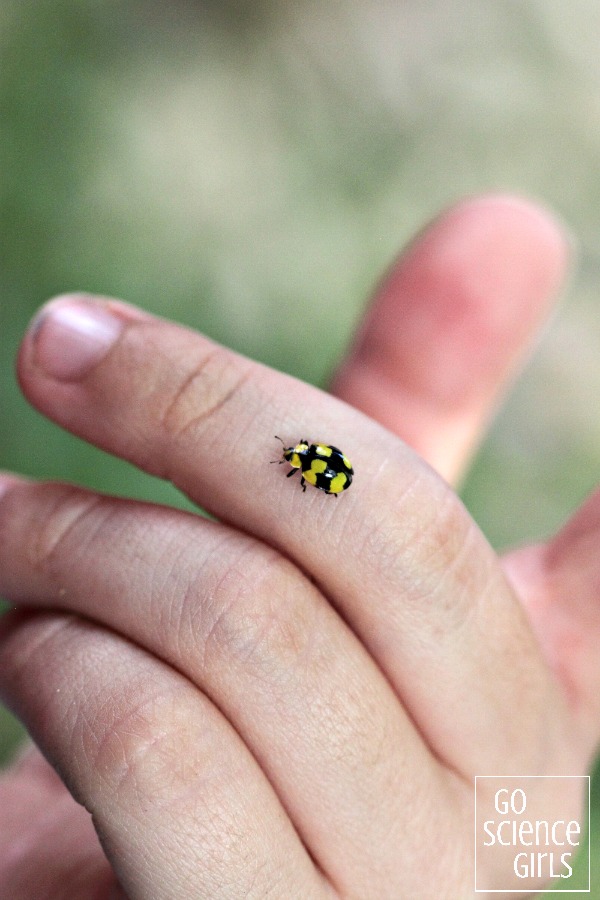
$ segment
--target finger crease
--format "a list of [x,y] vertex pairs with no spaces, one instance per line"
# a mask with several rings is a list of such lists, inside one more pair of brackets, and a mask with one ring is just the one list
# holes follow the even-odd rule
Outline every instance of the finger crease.
[[[177,439],[190,429],[196,427],[205,420],[211,417],[227,404],[229,400],[233,397],[251,376],[252,372],[251,367],[243,372],[225,392],[221,394],[215,402],[210,404],[195,416],[188,418],[177,415],[176,411],[178,407],[183,405],[182,399],[187,395],[196,381],[206,375],[206,368],[214,357],[220,355],[222,351],[218,350],[212,353],[197,367],[186,378],[169,404],[161,419],[161,424],[167,432]],[[182,424],[178,424],[183,420]]]
[[[49,564],[56,552],[59,546],[63,546],[66,539],[71,532],[80,525],[83,520],[105,500],[100,496],[93,496],[79,503],[74,502],[71,509],[66,512],[64,497],[59,501],[46,526],[40,533],[34,552],[34,562],[36,566]],[[53,523],[59,515],[63,520],[58,528]],[[77,497],[81,493],[79,489],[73,489],[73,496]]]

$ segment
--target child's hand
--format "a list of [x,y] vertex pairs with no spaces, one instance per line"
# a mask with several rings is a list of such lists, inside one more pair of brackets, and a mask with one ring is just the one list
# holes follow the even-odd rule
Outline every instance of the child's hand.
[[[0,593],[27,610],[11,612],[0,624],[0,689],[79,802],[91,812],[103,850],[87,819],[35,754],[24,758],[0,784],[0,895],[21,900],[45,884],[44,897],[106,897],[115,877],[130,898],[453,898],[473,894],[473,775],[495,773],[559,774],[586,771],[600,732],[600,597],[597,555],[600,499],[594,499],[550,546],[524,550],[507,561],[516,595],[493,552],[451,489],[398,434],[450,480],[461,471],[499,392],[535,332],[564,273],[566,246],[549,218],[520,200],[485,197],[454,208],[417,239],[384,282],[352,352],[334,380],[334,391],[351,405],[217,346],[204,337],[116,302],[72,295],[46,307],[22,343],[18,373],[25,394],[45,415],[83,438],[175,484],[220,521],[59,485],[8,480],[0,508]],[[356,472],[352,487],[337,499],[285,477],[287,468],[268,464],[282,452],[273,434],[292,444],[302,438],[335,444],[349,456]],[[556,812],[557,797],[547,795],[547,817]],[[569,797],[574,817],[580,814],[580,795]],[[512,871],[495,873],[504,889]]]

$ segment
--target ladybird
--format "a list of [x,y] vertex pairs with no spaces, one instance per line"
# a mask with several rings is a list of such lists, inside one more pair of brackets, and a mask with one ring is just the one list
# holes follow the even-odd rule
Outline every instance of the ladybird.
[[353,468],[348,458],[336,447],[322,443],[311,443],[303,439],[294,446],[286,447],[284,442],[280,437],[274,436],[283,444],[282,459],[273,461],[278,463],[288,462],[292,468],[287,477],[293,476],[297,470],[301,470],[301,485],[304,492],[306,488],[305,481],[329,495],[335,496],[345,490],[351,485],[353,476]]

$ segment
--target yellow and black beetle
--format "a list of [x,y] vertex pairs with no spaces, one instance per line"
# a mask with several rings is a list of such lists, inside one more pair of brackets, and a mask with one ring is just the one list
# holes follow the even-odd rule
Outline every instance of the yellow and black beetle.
[[294,475],[296,471],[301,470],[301,485],[304,492],[306,488],[306,482],[330,495],[335,496],[345,490],[351,485],[354,472],[351,463],[341,450],[331,445],[320,443],[311,443],[303,439],[294,446],[286,447],[284,442],[280,437],[274,436],[283,444],[282,459],[277,461],[282,463],[287,461],[292,468],[287,477]]

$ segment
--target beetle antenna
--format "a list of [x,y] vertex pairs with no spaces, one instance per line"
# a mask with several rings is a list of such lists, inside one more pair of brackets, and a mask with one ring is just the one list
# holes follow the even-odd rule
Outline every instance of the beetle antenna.
[[[276,463],[280,464],[284,462],[284,459],[277,459],[279,460],[274,460],[270,461],[271,464]],[[285,448],[285,444],[283,440],[278,436],[275,435],[274,437],[281,442],[283,447]]]

